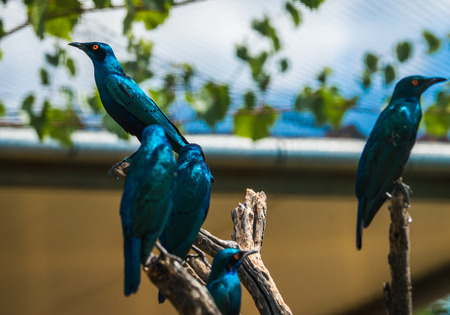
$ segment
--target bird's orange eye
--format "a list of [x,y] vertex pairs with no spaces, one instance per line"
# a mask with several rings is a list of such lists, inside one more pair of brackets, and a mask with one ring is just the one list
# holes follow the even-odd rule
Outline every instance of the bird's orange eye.
[[414,79],[414,81],[413,79],[411,83],[415,86],[417,86],[419,82],[417,81],[419,80]]
[[233,258],[237,260],[239,260],[239,255],[237,253],[233,255]]
[[95,50],[96,50],[100,47],[96,44],[95,45],[94,44],[92,48]]

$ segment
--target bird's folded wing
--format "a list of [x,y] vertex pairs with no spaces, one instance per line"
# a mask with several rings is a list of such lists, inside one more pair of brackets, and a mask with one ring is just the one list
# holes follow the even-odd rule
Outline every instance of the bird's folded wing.
[[173,127],[174,131],[179,134],[178,128],[173,123],[161,109],[156,104],[152,99],[148,97],[134,81],[129,78],[115,74],[113,75],[109,75],[105,80],[106,88],[115,101],[140,120],[150,125],[153,124],[159,124],[165,126],[168,124]]

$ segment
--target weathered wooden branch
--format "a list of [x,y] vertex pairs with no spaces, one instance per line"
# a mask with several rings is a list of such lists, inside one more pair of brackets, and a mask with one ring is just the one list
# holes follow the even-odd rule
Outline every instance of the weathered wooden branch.
[[193,315],[201,315],[206,314],[217,315],[221,314],[209,293],[206,287],[189,274],[189,272],[182,266],[178,260],[169,255],[163,253],[159,256],[152,254],[145,269],[146,273],[150,279],[162,292],[166,297],[174,306],[180,314]]
[[260,255],[266,223],[266,196],[263,192],[257,193],[248,188],[244,204],[240,204],[231,212],[234,225],[232,241],[221,240],[204,229],[200,231],[193,248],[197,255],[189,255],[182,265],[179,260],[165,252],[164,248],[160,248],[161,255],[157,256],[153,254],[149,257],[145,270],[149,278],[162,292],[174,306],[180,314],[220,314],[205,286],[210,272],[211,267],[204,252],[213,257],[216,253],[225,248],[239,248],[243,250],[258,250],[256,254],[250,255],[239,269],[239,276],[241,281],[253,298],[256,306],[261,314],[293,314],[284,302]]
[[384,284],[384,297],[386,314],[393,315],[408,315],[412,314],[412,286],[410,270],[410,248],[409,225],[411,218],[408,212],[409,204],[409,195],[411,191],[407,185],[403,183],[401,177],[395,184],[392,193],[390,211],[391,215],[390,236],[390,252],[388,258],[391,271],[391,284],[387,283]]
[[213,256],[220,250],[227,247],[236,247],[246,250],[256,250],[259,252],[250,256],[244,261],[242,266],[239,270],[239,276],[241,281],[248,291],[254,300],[256,306],[261,314],[292,314],[291,310],[284,302],[268,270],[264,265],[260,254],[266,222],[266,196],[263,192],[257,193],[248,188],[244,204],[240,204],[232,212],[232,217],[234,224],[234,228],[232,237],[233,241],[224,241],[203,230],[199,233],[196,241],[196,245],[208,254]]

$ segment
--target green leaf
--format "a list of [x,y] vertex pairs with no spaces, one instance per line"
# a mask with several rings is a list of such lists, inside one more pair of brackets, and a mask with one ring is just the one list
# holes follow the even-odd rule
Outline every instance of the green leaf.
[[234,133],[239,136],[249,138],[255,141],[264,138],[268,137],[270,134],[270,129],[274,124],[277,118],[277,113],[272,107],[265,105],[260,110],[256,110],[242,109],[238,110],[234,117]]
[[160,11],[162,12],[154,11],[140,11],[136,12],[134,19],[136,21],[142,21],[144,24],[147,30],[151,30],[154,29],[163,23],[169,15],[169,10],[165,10],[167,11]]
[[295,102],[295,108],[300,111],[309,111],[314,115],[317,125],[321,126],[325,125],[329,125],[335,129],[340,127],[342,118],[346,111],[350,108],[355,105],[357,101],[357,97],[350,98],[346,98],[342,95],[340,93],[338,88],[333,86],[329,87],[323,84],[319,89],[314,90],[310,87],[305,87],[301,93],[299,93]]
[[314,9],[318,9],[319,7],[325,0],[298,0],[302,3],[309,8],[313,10]]
[[253,77],[256,77],[261,73],[268,56],[268,53],[264,51],[263,51],[256,57],[252,57],[249,59],[249,63]]
[[48,85],[50,84],[49,75],[46,69],[42,68],[41,67],[40,72],[41,84],[44,85]]
[[329,77],[332,73],[332,69],[328,67],[325,67],[319,75],[317,76],[317,80],[323,85],[327,83],[328,76]]
[[72,145],[71,135],[81,123],[78,117],[71,107],[64,109],[52,108],[50,105],[48,112],[48,125],[46,129],[47,133],[51,138],[55,139],[64,146],[69,147]]
[[0,46],[0,60],[1,60],[3,56],[3,53]]
[[268,38],[272,41],[274,51],[279,51],[281,48],[281,46],[279,38],[275,29],[271,24],[270,19],[268,16],[266,16],[261,20],[254,19],[252,22],[252,28],[256,31],[261,35]]
[[59,62],[59,56],[61,56],[57,53],[56,53],[53,55],[46,53],[45,56],[46,62],[55,67],[58,66]]
[[286,1],[285,6],[286,11],[288,11],[295,26],[297,27],[300,25],[301,21],[301,14],[300,10],[297,9],[292,2],[287,2]]
[[243,45],[240,45],[236,46],[236,56],[240,59],[244,61],[248,61],[250,57],[249,56],[247,47]]
[[32,108],[35,101],[35,97],[33,93],[32,95],[31,93],[27,95],[22,102],[21,108],[26,112],[29,114],[32,114]]
[[365,57],[364,58],[364,62],[366,66],[367,69],[372,73],[376,72],[378,68],[378,57],[372,53],[366,53]]
[[202,88],[191,104],[194,110],[196,111],[198,118],[206,122],[210,127],[214,128],[217,123],[225,118],[227,112],[230,105],[231,101],[229,94],[229,89],[228,85],[219,85],[213,82],[209,81]]
[[253,109],[256,105],[256,96],[254,92],[252,91],[247,91],[244,95],[244,108],[249,110]]
[[3,25],[3,21],[4,20],[0,19],[0,39],[2,39],[4,37],[5,33]]
[[396,52],[398,61],[400,62],[404,62],[410,58],[412,54],[412,45],[410,42],[406,41],[402,42],[399,42],[396,47]]
[[385,84],[388,85],[394,81],[396,76],[395,70],[393,66],[389,64],[385,66],[384,71],[384,76]]
[[75,63],[73,59],[71,58],[67,58],[66,61],[66,66],[69,71],[69,73],[72,75],[70,76],[75,76],[76,72]]
[[182,65],[182,72],[183,70],[182,76],[183,82],[185,86],[186,89],[189,89],[191,82],[192,79],[194,75],[194,69],[192,65],[186,63]]
[[111,1],[109,0],[93,0],[96,7],[99,8],[103,8],[110,7],[111,5]]
[[282,58],[284,59],[279,60],[279,67],[281,72],[283,73],[287,71],[289,67],[289,60],[286,58]]
[[[60,0],[58,1],[49,1],[46,14],[45,31],[49,34],[59,38],[70,40],[70,35],[73,29],[78,22],[82,8],[81,3],[77,0]],[[53,17],[58,15],[62,12],[67,12],[72,14],[65,15],[61,17]]]
[[2,101],[0,99],[0,116],[4,116],[6,112],[6,108]]
[[46,0],[36,0],[29,3],[27,12],[29,21],[33,28],[38,38],[42,39],[44,36],[46,16],[47,11],[48,7],[48,4]]
[[441,42],[439,38],[429,31],[425,30],[422,34],[427,43],[428,47],[427,53],[430,54],[434,53],[440,49]]
[[123,21],[123,34],[127,34],[131,32],[133,21],[134,23],[135,14],[134,7],[133,9],[127,8],[127,13]]
[[371,78],[372,73],[366,69],[363,71],[362,82],[363,86],[366,90],[367,89],[371,86],[372,80],[372,76]]
[[446,108],[440,108],[435,104],[431,106],[425,111],[424,116],[424,121],[426,125],[426,132],[437,137],[446,137],[449,131],[450,127],[450,102]]

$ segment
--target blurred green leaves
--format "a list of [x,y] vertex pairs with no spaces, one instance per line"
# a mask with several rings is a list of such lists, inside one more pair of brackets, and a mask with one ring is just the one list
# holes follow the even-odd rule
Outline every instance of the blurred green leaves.
[[450,86],[448,83],[444,89],[438,93],[436,98],[436,102],[431,105],[424,113],[424,119],[426,127],[426,132],[439,138],[446,138],[448,133],[450,129]]
[[70,40],[70,34],[77,23],[82,11],[82,4],[77,0],[27,0],[26,2],[28,9],[28,18],[37,36],[41,39],[43,38],[45,32],[56,37]]
[[235,113],[233,122],[234,124],[234,133],[239,136],[249,138],[255,141],[264,138],[268,137],[270,134],[270,129],[274,124],[278,116],[277,111],[268,105],[265,105],[258,109],[257,110],[245,108],[239,110]]
[[441,44],[441,40],[439,38],[429,31],[425,30],[422,34],[427,44],[428,48],[427,53],[430,54],[437,52],[440,48]]
[[302,91],[298,95],[295,102],[295,108],[300,111],[306,111],[311,112],[314,116],[317,124],[321,126],[327,125],[335,129],[341,128],[341,121],[343,116],[348,109],[356,105],[357,101],[357,97],[347,98],[344,97],[336,86],[331,86],[327,83],[329,75],[331,75],[331,69],[326,68],[318,75],[317,79],[319,82],[319,87],[315,89],[309,86],[304,87]]
[[67,107],[64,109],[55,108],[48,99],[44,99],[44,100],[39,111],[34,111],[34,106],[36,102],[36,97],[32,94],[28,94],[22,102],[22,109],[26,115],[29,121],[29,125],[34,128],[40,140],[42,141],[47,137],[55,139],[65,146],[70,146],[72,142],[70,137],[72,132],[77,128],[79,128],[81,124],[78,117],[71,107]]
[[221,85],[211,81],[207,81],[202,87],[196,96],[190,98],[191,105],[196,112],[198,118],[206,122],[210,127],[214,128],[218,122],[224,119],[228,111],[231,101],[229,94],[229,85]]

